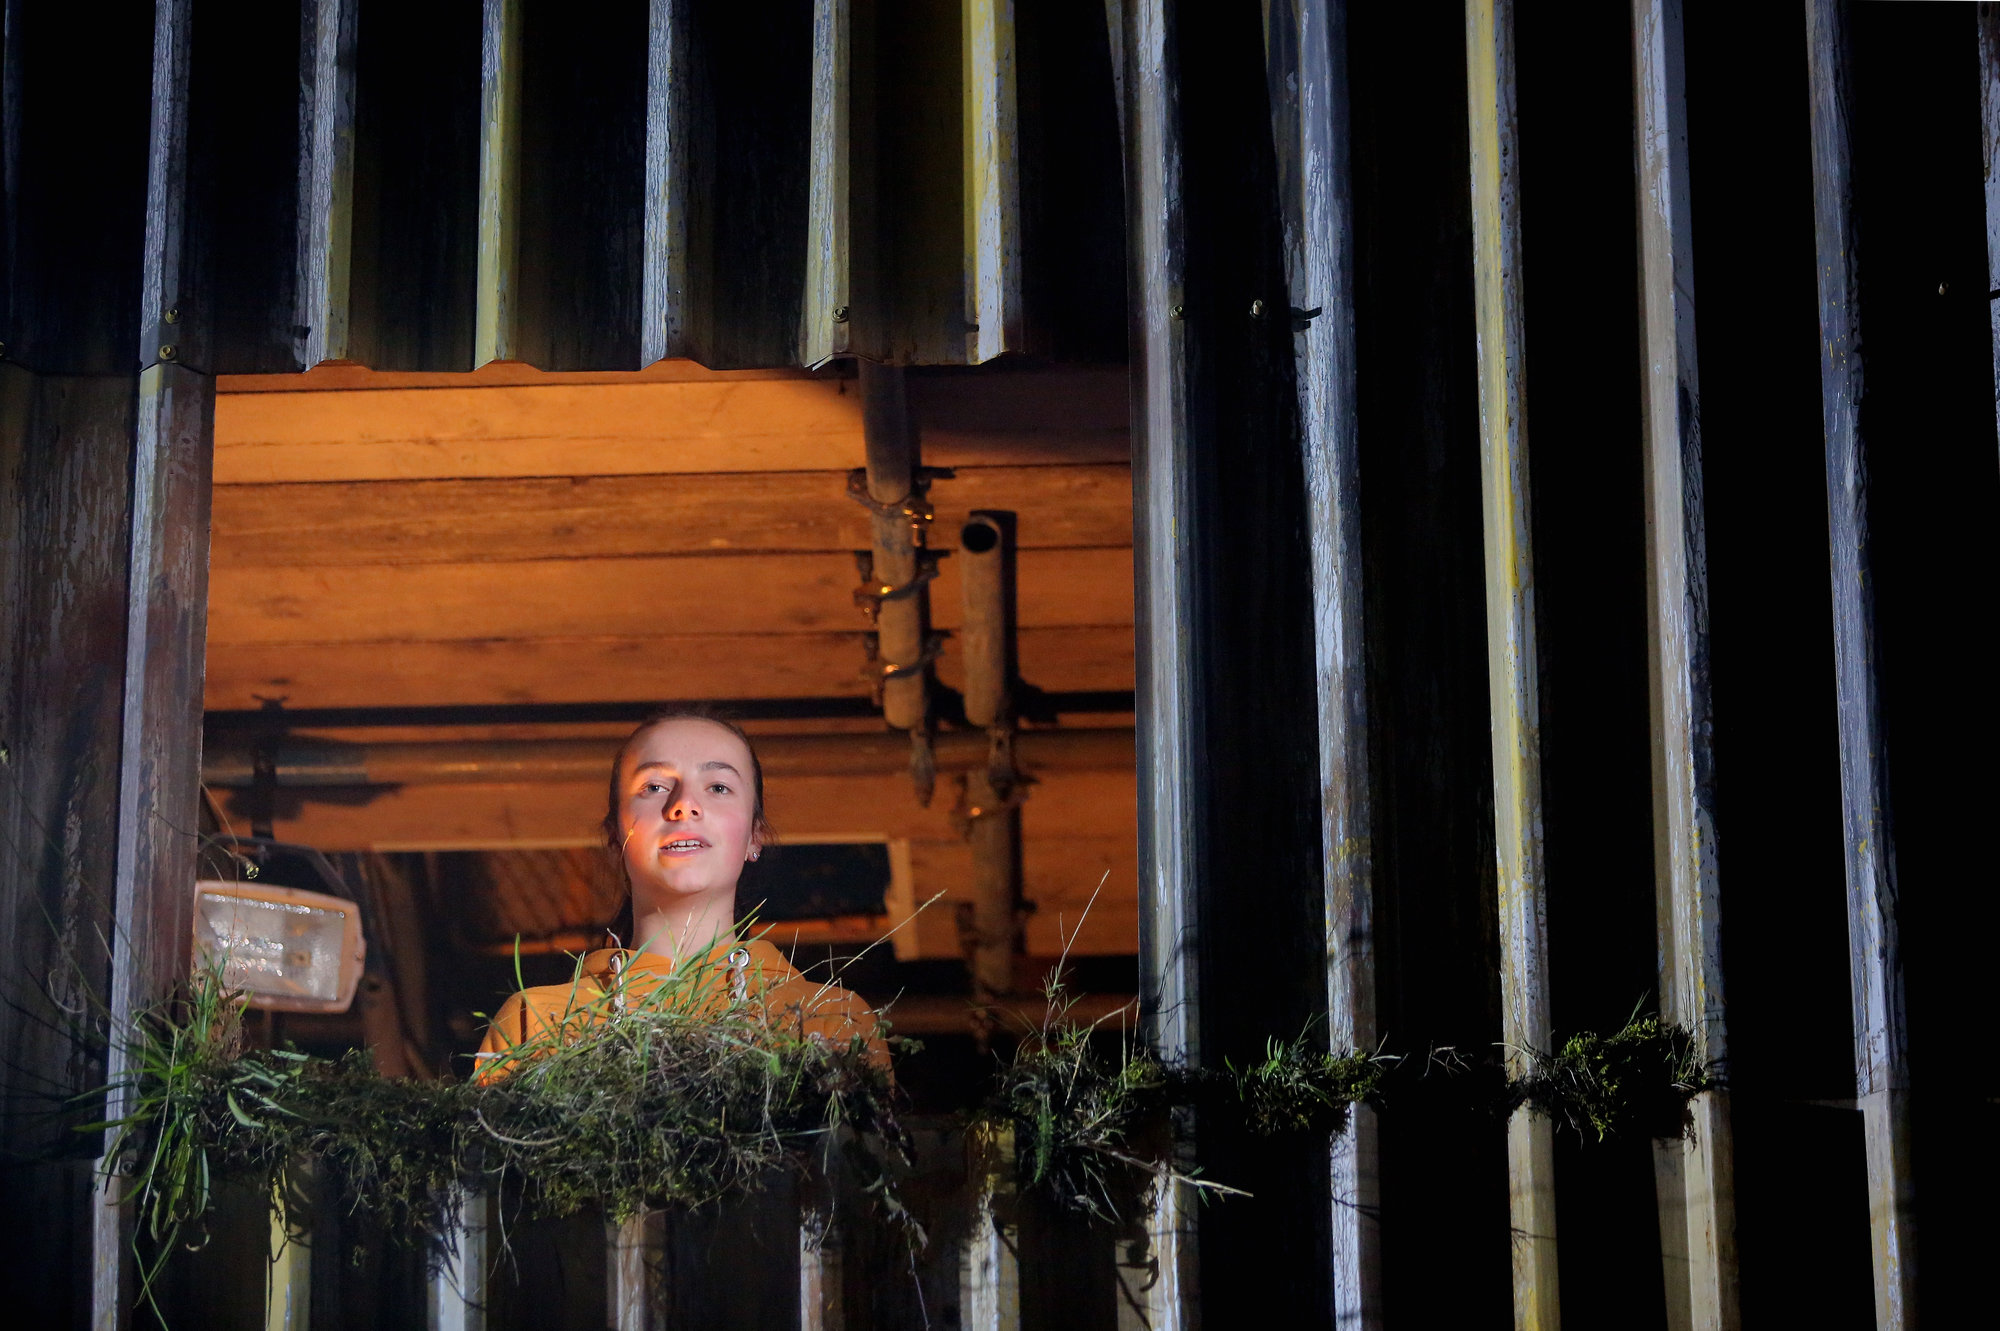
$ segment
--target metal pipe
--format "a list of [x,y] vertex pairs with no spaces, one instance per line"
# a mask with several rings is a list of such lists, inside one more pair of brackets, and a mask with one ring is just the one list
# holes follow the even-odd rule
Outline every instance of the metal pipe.
[[927,588],[918,584],[924,525],[915,514],[922,502],[918,490],[920,443],[909,414],[904,370],[863,361],[859,367],[866,460],[866,493],[872,512],[873,535],[871,592],[877,595],[875,622],[883,679],[882,702],[885,719],[899,730],[920,730],[927,719],[929,666],[924,660],[929,627]]
[[[619,741],[611,738],[453,741],[358,744],[295,738],[276,742],[273,750],[275,783],[283,788],[476,783],[548,783],[604,781]],[[754,736],[759,760],[767,777],[890,775],[907,770],[908,746],[899,735],[883,733]],[[1030,730],[1014,736],[1015,761],[1029,771],[1121,771],[1133,768],[1134,732],[1129,726],[1064,730]],[[253,750],[247,746],[222,744],[204,754],[203,782],[213,788],[249,788],[255,779]],[[982,732],[952,731],[936,736],[937,763],[946,771],[982,770],[990,760],[990,738]]]
[[1013,673],[1014,609],[1011,595],[1014,559],[1014,516],[1007,512],[975,512],[961,531],[961,582],[964,610],[960,637],[967,719],[988,729],[987,763],[966,774],[966,813],[973,863],[973,890],[967,943],[975,1000],[988,1006],[1013,990],[1013,963],[1020,939],[1021,826],[1010,701]]
[[979,727],[999,726],[1011,712],[1011,689],[1014,672],[1014,513],[981,510],[973,512],[962,529],[958,560],[965,612],[957,635],[958,653],[963,665],[964,710],[968,722]]

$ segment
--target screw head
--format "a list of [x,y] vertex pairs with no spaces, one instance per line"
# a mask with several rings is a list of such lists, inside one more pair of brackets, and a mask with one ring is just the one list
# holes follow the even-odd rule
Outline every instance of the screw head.
[[170,361],[174,359],[177,353],[177,347],[173,344],[163,344],[159,349],[159,359],[163,361]]
[[835,306],[832,312],[832,320],[837,323],[849,322],[850,310],[847,305]]
[[1169,314],[1172,319],[1177,320],[1181,320],[1185,318],[1185,309],[1184,305],[1176,303],[1170,307]]

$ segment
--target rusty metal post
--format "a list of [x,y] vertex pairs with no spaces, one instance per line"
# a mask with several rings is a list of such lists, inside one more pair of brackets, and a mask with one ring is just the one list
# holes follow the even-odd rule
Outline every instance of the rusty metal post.
[[961,582],[964,604],[961,634],[967,720],[986,729],[989,738],[988,763],[967,774],[966,812],[973,855],[972,925],[968,939],[975,1000],[984,1008],[1013,989],[1013,964],[1019,936],[1021,819],[1017,799],[1018,777],[1014,759],[1011,696],[1014,673],[1014,514],[981,510],[972,514],[961,532]]
[[856,493],[871,511],[873,531],[870,574],[859,598],[874,616],[883,712],[889,725],[913,734],[912,774],[922,799],[928,803],[934,771],[928,740],[930,663],[936,649],[929,623],[928,581],[936,571],[935,556],[924,547],[930,512],[925,493],[928,478],[921,468],[919,434],[910,417],[903,369],[864,361],[859,366],[867,466],[857,477]]

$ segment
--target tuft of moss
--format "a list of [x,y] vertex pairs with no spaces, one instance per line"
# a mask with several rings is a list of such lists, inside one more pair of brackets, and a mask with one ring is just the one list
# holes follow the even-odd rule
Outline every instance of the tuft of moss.
[[1044,1193],[1058,1204],[1108,1220],[1118,1217],[1120,1199],[1150,1187],[1163,1163],[1171,1178],[1207,1191],[1235,1192],[1186,1168],[1182,1146],[1190,1110],[1209,1118],[1238,1121],[1258,1135],[1297,1133],[1330,1137],[1345,1129],[1350,1106],[1374,1094],[1394,1057],[1317,1051],[1304,1039],[1267,1041],[1265,1058],[1240,1069],[1204,1070],[1165,1060],[1123,1038],[1114,1045],[1094,1027],[1072,1022],[1061,985],[1050,983],[1049,1010],[1058,1014],[1038,1033],[1018,1046],[977,1117],[1013,1127],[1018,1184]]
[[1570,1036],[1554,1054],[1535,1058],[1532,1074],[1511,1086],[1510,1107],[1524,1102],[1563,1126],[1601,1142],[1615,1135],[1639,1133],[1662,1139],[1685,1137],[1692,1129],[1689,1101],[1715,1084],[1687,1031],[1656,1016],[1635,1016],[1623,1029],[1609,1035],[1587,1032]]

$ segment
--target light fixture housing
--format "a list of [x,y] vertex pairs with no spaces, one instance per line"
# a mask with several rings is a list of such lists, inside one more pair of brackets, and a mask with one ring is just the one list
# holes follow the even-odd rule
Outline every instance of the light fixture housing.
[[330,1013],[346,1012],[353,1001],[367,951],[357,902],[307,889],[210,879],[195,883],[194,940],[195,965],[220,963],[224,985],[245,995],[250,1006],[275,1011]]

